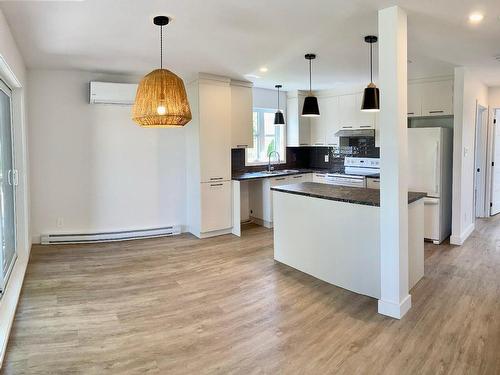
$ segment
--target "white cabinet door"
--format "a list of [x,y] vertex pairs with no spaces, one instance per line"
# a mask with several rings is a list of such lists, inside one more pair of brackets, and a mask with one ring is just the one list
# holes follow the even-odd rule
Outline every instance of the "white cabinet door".
[[311,135],[310,137],[312,146],[326,146],[326,123],[324,115],[325,110],[325,106],[319,101],[319,103],[322,109],[321,116],[310,119],[310,127]]
[[424,200],[424,238],[435,241],[440,241],[440,200],[435,198],[429,198],[425,197]]
[[286,123],[287,129],[287,146],[291,147],[304,146],[308,146],[311,144],[310,123],[310,118],[301,116],[305,96],[300,94],[296,96],[287,97],[287,119]]
[[328,144],[328,139],[330,127],[334,126],[332,122],[334,115],[334,113],[337,109],[335,103],[337,102],[336,97],[319,97],[318,99],[320,110],[321,115],[318,117],[314,117],[310,119],[311,138],[311,146],[324,146]]
[[324,98],[323,103],[323,107],[324,119],[326,130],[326,144],[329,146],[339,146],[339,138],[334,134],[340,129],[339,120],[339,100],[336,96],[334,97],[328,97]]
[[289,184],[293,184],[303,182],[311,182],[312,180],[312,174],[308,174],[292,175],[287,177],[287,181]]
[[326,183],[326,173],[313,173],[312,180],[312,182],[319,183]]
[[230,124],[231,112],[229,103],[231,102],[231,90],[229,86],[225,86],[214,84],[206,84],[204,83],[199,85],[199,91],[200,141],[200,160],[201,182],[207,182],[231,180],[231,137]]
[[418,117],[422,115],[422,84],[418,83],[408,83],[407,108],[407,113],[408,117]]
[[299,120],[298,118],[299,128],[299,146],[307,146],[311,145],[310,122],[310,117],[305,117],[301,116],[303,106],[305,98],[303,95],[299,95],[298,100],[298,112]]
[[231,181],[223,181],[225,182],[203,183],[201,185],[201,232],[207,232],[226,229],[230,228],[232,225],[232,196]]
[[380,179],[378,178],[373,178],[369,177],[366,179],[367,187],[367,188],[374,189],[380,189]]
[[253,148],[253,105],[252,88],[243,86],[231,85],[231,144],[232,148]]
[[359,93],[355,95],[356,102],[355,100],[355,110],[356,122],[356,126],[361,129],[375,129],[375,113],[371,112],[365,112],[361,111],[362,100],[363,98],[363,93]]
[[422,84],[422,116],[434,116],[453,115],[453,82],[451,81],[441,81]]
[[358,127],[357,126],[356,101],[356,97],[355,93],[350,95],[343,95],[338,97],[339,117],[340,128],[350,129]]

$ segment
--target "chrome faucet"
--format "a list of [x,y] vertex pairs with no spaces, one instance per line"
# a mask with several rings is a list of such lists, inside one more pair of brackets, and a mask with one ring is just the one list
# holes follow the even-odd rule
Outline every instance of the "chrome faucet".
[[278,155],[277,156],[277,160],[279,164],[280,158],[280,154],[276,151],[270,151],[268,155],[268,172],[270,172],[275,169],[271,165],[271,156],[274,154]]

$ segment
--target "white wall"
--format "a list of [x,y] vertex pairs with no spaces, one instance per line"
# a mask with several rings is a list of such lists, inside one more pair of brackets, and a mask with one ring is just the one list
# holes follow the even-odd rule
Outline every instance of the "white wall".
[[[277,108],[277,90],[265,89],[261,88],[257,88],[253,87],[253,107],[258,108],[273,109]],[[280,91],[280,107],[284,114],[286,119],[286,91]]]
[[488,91],[488,95],[489,105],[491,109],[493,109],[500,108],[500,87],[490,87]]
[[452,228],[451,243],[461,245],[474,229],[475,216],[474,197],[474,169],[475,133],[476,112],[477,104],[488,107],[488,87],[474,76],[467,68],[461,67],[455,69],[454,106],[454,126],[453,187]]
[[31,246],[29,233],[30,229],[29,216],[29,200],[26,133],[25,95],[26,81],[26,69],[22,58],[2,11],[0,9],[0,77],[12,88],[12,112],[15,166],[19,172],[19,184],[16,190],[16,214],[17,248],[18,257],[10,276],[9,283],[4,294],[0,300],[0,368],[3,359],[11,326],[14,316],[25,273]]
[[82,233],[149,228],[185,223],[185,195],[186,185],[185,138],[184,129],[142,129],[130,120],[131,106],[99,105],[88,105],[88,84],[90,80],[101,80],[119,82],[136,82],[138,77],[109,76],[77,71],[34,70],[29,72],[30,159],[32,206],[32,234],[34,240],[39,240],[40,234],[72,232]]

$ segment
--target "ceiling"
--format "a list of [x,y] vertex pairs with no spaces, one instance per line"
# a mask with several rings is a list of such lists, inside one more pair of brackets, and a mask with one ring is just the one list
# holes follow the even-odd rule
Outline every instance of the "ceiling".
[[[78,69],[101,72],[135,74],[144,74],[159,65],[159,31],[152,23],[152,17],[159,14],[173,16],[173,22],[164,29],[164,60],[167,67],[187,79],[200,71],[253,81],[257,87],[273,87],[275,83],[282,83],[285,89],[305,89],[308,85],[308,66],[303,54],[314,51],[319,57],[313,62],[313,88],[320,89],[363,83],[369,80],[368,47],[363,40],[364,35],[377,33],[377,10],[397,3],[408,12],[408,53],[410,78],[420,78],[453,74],[453,66],[469,66],[488,86],[500,85],[500,62],[493,57],[500,55],[500,25],[498,0],[412,0],[391,1],[385,0],[254,0],[250,1],[216,0],[205,1],[201,0],[113,0],[0,2],[0,7],[3,11],[29,68]],[[473,26],[468,23],[468,14],[473,11],[482,11],[486,16],[481,24]],[[259,68],[265,66],[269,70],[261,74]]]

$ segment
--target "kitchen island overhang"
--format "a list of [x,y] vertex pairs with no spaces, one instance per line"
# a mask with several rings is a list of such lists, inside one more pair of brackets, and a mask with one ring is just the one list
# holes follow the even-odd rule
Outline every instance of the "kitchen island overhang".
[[[280,262],[332,284],[357,293],[380,299],[381,280],[380,253],[380,191],[371,189],[337,186],[308,182],[297,184],[273,187],[274,233],[274,259]],[[410,289],[424,276],[424,218],[423,193],[408,193],[408,284]]]

